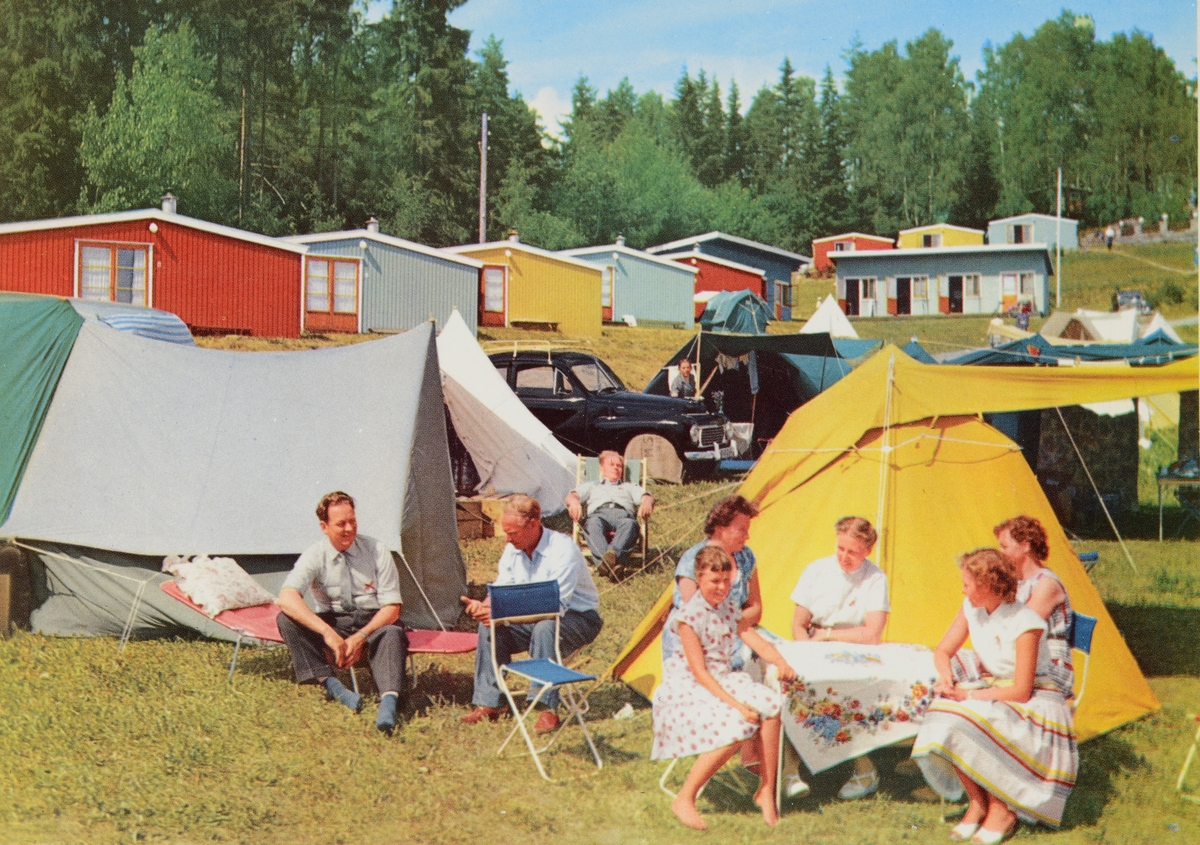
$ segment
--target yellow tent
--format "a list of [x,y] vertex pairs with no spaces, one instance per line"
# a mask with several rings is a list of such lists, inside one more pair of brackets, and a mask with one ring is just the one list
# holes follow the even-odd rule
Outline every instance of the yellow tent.
[[[740,489],[763,508],[752,524],[749,544],[756,553],[764,603],[763,626],[783,636],[790,636],[791,591],[806,563],[833,552],[835,520],[850,513],[872,519],[882,534],[873,558],[888,574],[892,610],[884,639],[935,646],[962,602],[955,560],[960,553],[994,543],[992,526],[1021,512],[1037,517],[1048,529],[1051,553],[1048,563],[1063,579],[1076,609],[1099,618],[1087,691],[1076,723],[1081,740],[1106,731],[1159,706],[1069,543],[1018,447],[978,417],[979,413],[1074,404],[1192,389],[1200,376],[1196,358],[1155,368],[1112,365],[1081,367],[968,367],[919,364],[891,346],[794,413]],[[648,697],[661,678],[661,653],[658,636],[671,600],[668,588],[636,631],[611,671]]]

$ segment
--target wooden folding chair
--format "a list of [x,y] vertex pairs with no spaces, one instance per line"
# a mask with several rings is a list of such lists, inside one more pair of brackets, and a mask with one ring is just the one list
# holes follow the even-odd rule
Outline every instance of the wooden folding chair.
[[[498,757],[519,730],[543,779],[550,780],[539,755],[550,748],[563,728],[573,717],[581,727],[598,769],[602,768],[602,762],[583,716],[588,710],[586,694],[575,697],[574,685],[595,680],[595,676],[574,671],[564,665],[560,648],[561,612],[558,584],[555,580],[511,585],[489,585],[491,658],[496,679],[514,714],[515,725],[497,751]],[[555,620],[555,659],[534,658],[499,665],[496,654],[497,627],[509,625],[532,625],[545,620]],[[527,717],[550,690],[559,690],[567,715],[545,746],[537,749],[526,725]],[[522,678],[529,684],[525,709],[518,709],[508,679],[509,675]]]
[[[625,461],[624,474],[624,481],[636,484],[648,491],[648,461],[641,459],[630,459]],[[577,465],[576,488],[585,481],[597,481],[601,479],[599,459],[595,457],[579,456]],[[649,545],[649,517],[645,518],[638,517],[640,540],[640,555],[643,563],[647,560]],[[585,533],[582,529],[582,523],[587,517],[586,509],[581,519],[573,524],[573,538],[581,547],[585,554],[590,554]],[[631,554],[635,555],[639,554],[637,550],[631,550]]]

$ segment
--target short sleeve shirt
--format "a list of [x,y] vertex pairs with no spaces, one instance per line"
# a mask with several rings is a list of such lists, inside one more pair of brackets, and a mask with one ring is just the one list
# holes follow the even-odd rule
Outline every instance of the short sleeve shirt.
[[604,478],[599,481],[590,481],[581,483],[576,491],[582,503],[587,504],[592,511],[608,505],[619,507],[633,514],[637,513],[646,491],[641,486],[628,482],[613,483]]
[[791,601],[811,611],[814,626],[834,628],[855,627],[864,625],[866,613],[878,611],[888,612],[890,608],[887,590],[887,579],[883,571],[869,560],[864,560],[861,566],[851,574],[843,572],[834,555],[811,562],[804,570],[791,594]]
[[302,592],[309,590],[317,611],[349,613],[355,610],[377,610],[384,605],[402,603],[398,573],[390,551],[372,538],[359,534],[346,552],[337,552],[326,536],[303,552],[282,586]]
[[[985,608],[972,606],[969,601],[964,599],[962,610],[967,622],[973,648],[983,664],[992,675],[999,679],[1012,679],[1015,671],[1016,639],[1029,630],[1046,631],[1046,623],[1036,612],[1024,605],[1015,602],[1002,604],[990,615]],[[1041,636],[1039,643],[1035,675],[1042,679],[1049,676],[1049,657],[1045,636]]]

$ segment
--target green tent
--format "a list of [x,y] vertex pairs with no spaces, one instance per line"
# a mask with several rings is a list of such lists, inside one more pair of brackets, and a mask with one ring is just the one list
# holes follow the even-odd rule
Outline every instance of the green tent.
[[0,341],[5,352],[0,358],[0,428],[5,434],[0,440],[0,524],[7,518],[55,390],[83,320],[73,307],[64,299],[16,293],[0,293]]

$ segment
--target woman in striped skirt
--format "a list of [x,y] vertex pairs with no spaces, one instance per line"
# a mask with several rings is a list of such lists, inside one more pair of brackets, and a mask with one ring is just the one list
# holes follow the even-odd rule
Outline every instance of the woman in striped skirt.
[[[1074,785],[1078,762],[1071,709],[1051,673],[1045,621],[1035,611],[1015,601],[1018,577],[1014,564],[996,549],[979,549],[960,558],[964,604],[934,653],[939,678],[934,688],[939,696],[927,710],[912,753],[933,789],[950,798],[965,788],[970,803],[961,823],[951,831],[951,838],[994,845],[1012,833],[1019,819],[1059,826],[1066,799]],[[980,682],[956,681],[952,664],[969,635],[980,670]],[[944,762],[948,762],[957,778],[947,779]]]

